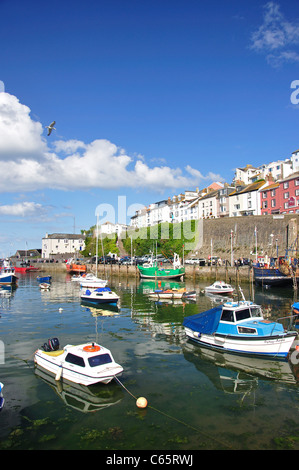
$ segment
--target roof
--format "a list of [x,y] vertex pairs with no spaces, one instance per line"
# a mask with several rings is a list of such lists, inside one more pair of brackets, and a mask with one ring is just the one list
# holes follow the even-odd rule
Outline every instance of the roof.
[[274,182],[276,183],[271,184],[264,188],[263,187],[263,191],[266,191],[274,189],[278,187],[279,187],[279,182]]
[[[216,197],[218,194],[219,190],[218,189],[216,190],[210,191],[210,192],[201,197],[200,196],[200,201],[204,199],[208,199],[212,197]],[[222,189],[221,187],[220,189]]]
[[48,234],[43,238],[58,239],[74,239],[72,240],[78,239],[82,239],[86,237],[82,234],[77,234],[59,233],[54,233],[52,234]]
[[240,190],[238,191],[236,190],[230,194],[228,195],[231,196],[238,194],[243,194],[245,193],[259,190],[259,189],[266,184],[265,180],[259,180],[259,181],[252,183],[249,184],[245,186]]
[[299,178],[299,171],[296,172],[291,174],[287,177],[283,178],[284,179],[279,180],[279,182],[283,182],[288,181],[290,180]]

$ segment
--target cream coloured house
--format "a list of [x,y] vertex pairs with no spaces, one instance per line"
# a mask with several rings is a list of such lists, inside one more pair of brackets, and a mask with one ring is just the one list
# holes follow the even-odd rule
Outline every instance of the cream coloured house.
[[69,234],[61,233],[47,234],[46,232],[46,236],[42,239],[42,258],[47,259],[54,255],[65,255],[66,257],[70,255],[79,254],[85,249],[85,245],[84,236],[81,234]]

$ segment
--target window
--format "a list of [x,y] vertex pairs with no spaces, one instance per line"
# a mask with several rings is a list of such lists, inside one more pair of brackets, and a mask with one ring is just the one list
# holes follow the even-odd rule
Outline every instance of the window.
[[267,201],[263,201],[262,206],[263,208],[267,208]]
[[68,362],[72,364],[77,365],[81,367],[85,367],[84,359],[82,357],[74,355],[75,354],[68,353],[66,357],[65,362]]
[[235,312],[236,316],[236,321],[238,321],[250,318],[251,317],[250,312],[249,308],[238,311]]
[[221,321],[232,322],[234,322],[233,311],[229,310],[223,309],[221,317]]
[[287,193],[284,193],[284,199],[288,199],[289,197],[289,192],[285,192]]
[[241,334],[257,334],[257,330],[255,328],[243,327],[238,326],[238,332]]
[[274,199],[272,200],[271,201],[271,206],[272,208],[276,206],[276,200]]
[[262,193],[263,197],[263,198],[267,198],[267,192],[265,191]]
[[271,191],[271,196],[274,197],[276,193],[276,190],[274,189],[272,190]]
[[295,186],[299,186],[299,179],[296,179],[295,182]]
[[112,362],[112,360],[111,356],[107,353],[108,354],[103,354],[95,356],[88,358],[89,365],[92,367],[94,367],[110,363]]
[[288,189],[289,187],[289,182],[285,182],[283,185],[284,190],[285,189]]

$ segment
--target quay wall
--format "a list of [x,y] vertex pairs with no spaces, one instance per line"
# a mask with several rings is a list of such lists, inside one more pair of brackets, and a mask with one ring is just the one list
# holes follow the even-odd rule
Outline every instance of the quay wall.
[[[223,266],[197,266],[185,265],[186,270],[185,279],[196,281],[208,279],[211,280],[223,280],[229,282],[242,281],[247,282],[252,282],[252,269],[248,266],[237,267]],[[98,264],[98,276],[106,279],[123,278],[139,278],[139,274],[138,267],[134,265],[120,265],[116,264],[108,265]],[[49,274],[58,273],[67,273],[65,263],[41,263],[38,267],[40,268],[40,272]],[[91,264],[87,264],[87,272],[91,272],[96,273],[96,265]]]
[[249,216],[237,217],[227,217],[216,219],[207,219],[203,220],[202,235],[202,240],[199,245],[194,250],[193,254],[199,257],[206,258],[213,252],[213,256],[217,256],[230,261],[231,251],[231,231],[233,231],[233,248],[234,258],[244,257],[254,259],[252,252],[255,252],[255,226],[257,230],[257,239],[258,253],[268,254],[268,256],[276,256],[276,249],[277,247],[279,256],[285,255],[286,248],[290,247],[295,243],[298,234],[299,214],[281,214],[279,215]]
[[[188,257],[208,258],[209,255],[218,256],[225,260],[231,261],[231,232],[233,232],[233,259],[241,257],[255,259],[255,226],[257,230],[257,239],[258,253],[270,256],[276,256],[277,252],[279,256],[285,255],[286,249],[297,243],[299,220],[299,214],[285,214],[277,216],[272,215],[260,216],[235,217],[216,219],[203,219],[202,232],[199,244]],[[202,279],[216,280],[220,279],[230,282],[252,280],[252,269],[247,266],[238,267],[232,266],[200,266],[186,265],[186,280],[190,279],[196,281]],[[139,278],[138,267],[129,265],[105,265],[98,264],[98,275],[107,278],[122,277]],[[66,272],[66,263],[36,263],[41,272]],[[96,265],[87,264],[87,271],[95,273]]]

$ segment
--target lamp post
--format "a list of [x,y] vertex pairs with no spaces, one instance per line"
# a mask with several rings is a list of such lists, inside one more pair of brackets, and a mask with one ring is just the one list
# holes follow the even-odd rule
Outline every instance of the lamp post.
[[271,249],[271,254],[272,254],[274,250],[273,249],[273,239],[274,235],[272,232],[270,235],[270,241],[271,239],[270,243]]
[[233,230],[231,230],[231,266],[233,266]]
[[255,233],[255,243],[256,259],[256,264],[258,260],[257,247],[257,229],[255,225],[254,235]]

